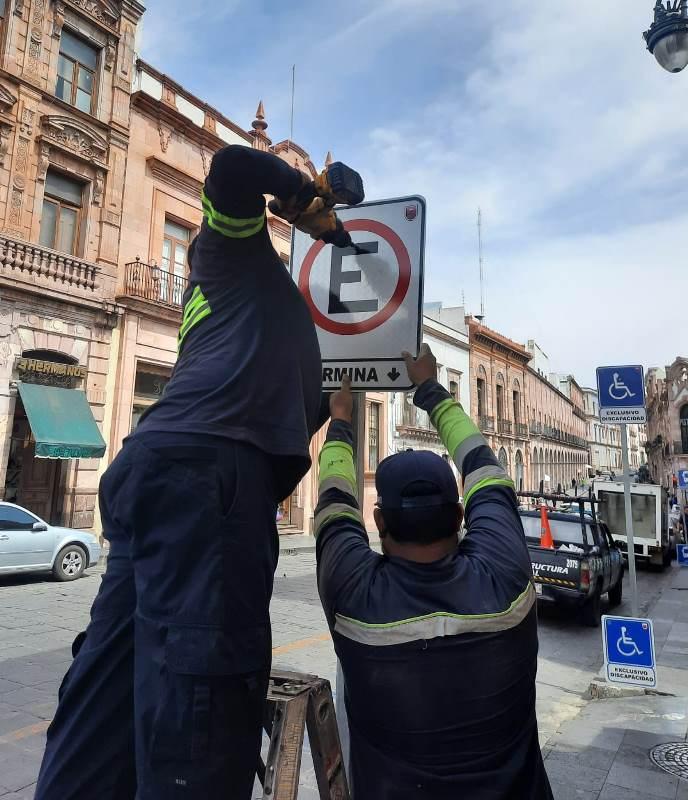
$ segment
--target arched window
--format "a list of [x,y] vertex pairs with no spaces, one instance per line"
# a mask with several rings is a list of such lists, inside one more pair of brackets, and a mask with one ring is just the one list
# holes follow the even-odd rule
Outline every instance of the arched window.
[[478,369],[478,375],[476,380],[477,396],[477,409],[479,417],[483,417],[487,415],[487,407],[488,403],[487,390],[487,376],[484,368],[481,364]]
[[504,470],[508,473],[509,469],[509,464],[508,455],[505,448],[501,447],[498,454],[498,459],[500,463]]
[[507,417],[506,412],[504,378],[502,374],[498,373],[496,377],[496,414],[498,420],[505,420]]
[[[513,407],[513,415],[514,425],[518,426],[521,422],[521,393],[519,381],[515,378],[513,385],[512,399]],[[513,432],[518,433],[518,429]]]
[[523,457],[521,451],[517,449],[515,456],[515,477],[516,487],[517,491],[522,491],[523,489],[524,470]]
[[680,421],[681,435],[682,451],[684,454],[688,453],[688,403],[682,406],[680,413]]

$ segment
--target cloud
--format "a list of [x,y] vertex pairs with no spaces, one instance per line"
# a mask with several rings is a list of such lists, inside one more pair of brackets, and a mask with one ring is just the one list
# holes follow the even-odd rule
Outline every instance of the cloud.
[[363,172],[368,199],[419,193],[428,199],[427,299],[456,304],[465,290],[470,309],[477,310],[479,300],[476,223],[478,205],[484,210],[488,324],[515,339],[537,338],[560,371],[575,371],[588,383],[599,360],[663,363],[676,356],[680,314],[688,293],[688,273],[682,261],[688,195],[683,143],[688,129],[687,75],[672,76],[662,71],[646,51],[640,34],[652,20],[649,0],[601,3],[597,0],[542,4],[527,0],[480,3],[473,0],[348,0],[346,7],[310,0],[219,3],[209,1],[198,8],[175,0],[150,12],[143,54],[244,127],[250,124],[257,100],[264,98],[272,138],[286,138],[289,128],[291,64],[297,63],[296,138],[319,164],[328,149]]

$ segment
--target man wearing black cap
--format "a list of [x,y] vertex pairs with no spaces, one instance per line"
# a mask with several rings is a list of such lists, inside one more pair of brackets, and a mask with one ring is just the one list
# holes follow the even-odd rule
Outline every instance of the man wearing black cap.
[[[100,503],[105,538],[111,543],[108,564],[87,632],[75,642],[73,662],[60,689],[60,702],[50,729],[36,794],[36,800],[247,800],[251,794],[260,749],[262,716],[271,663],[270,601],[279,548],[275,521],[277,504],[291,493],[310,465],[309,441],[321,423],[321,360],[315,329],[305,302],[271,243],[265,215],[265,194],[272,194],[287,205],[308,183],[308,178],[272,154],[232,145],[215,154],[202,196],[204,222],[190,254],[190,275],[178,340],[179,358],[163,398],[147,412],[101,480]],[[314,215],[289,213],[296,226],[314,235],[337,221],[332,210],[320,204]]]
[[354,800],[550,800],[552,796],[539,747],[535,705],[535,682],[538,650],[535,594],[531,581],[531,566],[512,483],[474,424],[436,379],[436,362],[426,345],[416,361],[407,355],[408,374],[418,387],[414,403],[426,410],[463,477],[466,534],[458,541],[463,512],[451,468],[440,456],[427,452],[404,452],[383,460],[377,471],[378,506],[374,512],[384,555],[371,551],[357,502],[351,426],[352,399],[348,384],[330,400],[332,420],[320,458],[320,499],[316,514],[318,586],[343,672],[351,748],[350,771]]

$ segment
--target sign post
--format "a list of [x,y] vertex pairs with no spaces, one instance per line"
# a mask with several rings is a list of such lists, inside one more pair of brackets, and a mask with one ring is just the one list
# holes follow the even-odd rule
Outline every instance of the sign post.
[[414,196],[337,209],[337,214],[358,248],[338,248],[318,242],[294,228],[292,242],[291,273],[308,305],[317,329],[323,364],[323,389],[339,389],[345,373],[351,377],[352,389],[360,391],[402,391],[412,388],[401,353],[405,351],[417,353],[421,343],[425,230],[425,200]]
[[613,366],[597,368],[598,393],[600,412],[600,419],[603,424],[615,424],[620,426],[621,432],[625,517],[632,610],[634,616],[638,616],[638,606],[635,553],[631,497],[631,485],[629,459],[627,424],[646,424],[644,376],[642,366]]

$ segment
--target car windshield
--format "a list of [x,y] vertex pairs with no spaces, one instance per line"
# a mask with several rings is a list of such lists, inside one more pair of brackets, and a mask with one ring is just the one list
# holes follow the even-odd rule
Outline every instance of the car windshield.
[[[564,544],[572,544],[580,547],[585,545],[583,538],[583,534],[579,518],[573,519],[570,521],[556,520],[550,519],[550,525],[554,541],[557,546]],[[529,516],[521,516],[526,538],[530,540],[536,540],[539,542],[541,534],[541,522],[539,517]]]

